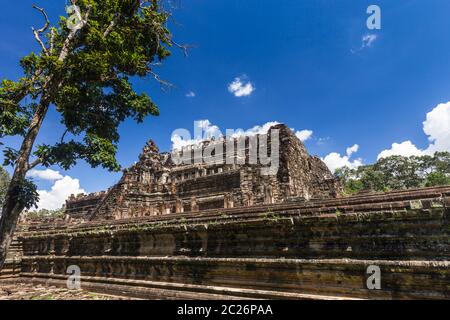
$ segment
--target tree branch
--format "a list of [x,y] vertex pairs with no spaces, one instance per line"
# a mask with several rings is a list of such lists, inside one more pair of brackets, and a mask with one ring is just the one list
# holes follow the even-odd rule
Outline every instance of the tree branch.
[[[87,11],[84,17],[81,22],[81,26],[79,29],[75,29],[71,30],[71,31],[65,40],[58,59],[60,61],[64,61],[67,56],[68,55],[71,43],[76,34],[78,30],[80,30],[86,26],[90,14],[91,8],[91,6],[87,6]],[[71,0],[71,2],[75,5],[76,1],[75,0]]]
[[52,28],[50,32],[51,32],[50,45],[50,54],[52,54],[54,50],[54,44],[55,34],[55,30]]
[[64,141],[64,139],[67,133],[68,133],[68,129],[66,129],[61,137],[60,141],[61,145]]
[[[168,39],[169,44],[177,47],[183,50],[184,56],[187,57],[190,48],[195,47],[192,45],[183,45],[178,43],[174,40],[172,39]],[[153,22],[152,24],[155,29],[161,30],[162,26],[158,23]],[[157,39],[157,50],[159,49],[160,43],[160,39],[158,35],[158,32],[155,32],[155,35]]]
[[27,167],[27,171],[28,171],[35,168],[37,166],[42,163],[42,160],[39,158],[37,159],[31,163],[29,163]]
[[41,12],[45,19],[45,23],[43,27],[39,29],[35,29],[33,26],[32,30],[35,38],[40,45],[44,53],[48,55],[48,51],[46,47],[40,37],[40,34],[44,33],[48,28],[50,26],[50,22],[47,14],[43,8],[38,7],[35,5],[33,5],[33,8]]
[[175,86],[169,82],[166,81],[161,79],[158,74],[151,70],[149,70],[149,72],[154,78],[158,83],[160,83],[163,88],[170,88]]
[[117,23],[121,17],[121,15],[120,13],[116,13],[111,21],[109,25],[103,34],[103,36],[104,38],[108,36],[112,31]]
[[183,50],[184,56],[187,57],[188,55],[188,53],[189,49],[193,47],[192,45],[182,45],[176,42],[172,39],[171,38],[170,43]]

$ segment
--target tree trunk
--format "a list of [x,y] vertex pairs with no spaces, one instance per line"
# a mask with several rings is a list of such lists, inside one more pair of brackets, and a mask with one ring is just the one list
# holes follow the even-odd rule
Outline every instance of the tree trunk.
[[[40,103],[34,115],[28,131],[22,143],[13,176],[10,182],[3,207],[2,214],[0,218],[0,271],[2,270],[10,244],[11,244],[14,233],[20,214],[24,209],[23,205],[15,201],[16,197],[16,188],[19,182],[25,178],[27,172],[30,168],[29,163],[29,158],[31,154],[35,140],[42,125],[52,99],[50,98],[62,84],[62,79],[54,76],[48,76],[42,90],[44,93],[41,98]],[[87,6],[86,13],[83,18],[81,28],[71,30],[64,42],[58,60],[60,62],[64,62],[68,55],[78,30],[84,28],[87,24],[91,9],[91,6]],[[39,70],[38,74],[42,73]]]
[[0,219],[0,272],[2,269],[6,258],[7,252],[12,241],[17,222],[21,213],[24,209],[23,205],[17,201],[17,187],[22,179],[24,179],[29,168],[29,159],[35,141],[49,107],[48,99],[43,97],[34,115],[27,133],[23,141],[16,164],[13,176],[12,176],[5,199],[2,212]]

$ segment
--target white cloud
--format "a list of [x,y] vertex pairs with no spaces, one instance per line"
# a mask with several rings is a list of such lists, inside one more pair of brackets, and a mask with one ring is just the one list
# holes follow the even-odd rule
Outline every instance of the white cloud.
[[408,140],[401,143],[393,143],[391,147],[391,149],[385,150],[380,153],[377,158],[378,160],[382,158],[390,157],[391,156],[398,155],[407,157],[417,155],[423,155],[424,153],[423,151],[418,149],[412,142]]
[[[208,119],[204,120],[195,121],[194,130],[201,131],[200,136],[187,139],[183,139],[179,134],[173,134],[171,138],[172,145],[172,149],[180,150],[184,147],[192,145],[198,145],[204,141],[213,137],[216,139],[223,137],[228,132],[222,132],[217,125],[213,125]],[[240,129],[233,130],[233,133],[229,135],[234,138],[237,138],[241,136],[250,136],[267,133],[270,128],[276,125],[280,122],[272,121],[273,122],[268,122],[262,125],[258,125],[246,130]]]
[[378,155],[378,159],[394,155],[409,156],[417,155],[418,156],[427,154],[431,155],[438,151],[446,151],[450,152],[450,100],[449,102],[437,105],[432,111],[427,114],[426,119],[423,123],[423,131],[428,137],[430,143],[428,147],[422,150],[417,147],[409,140],[401,143],[396,143],[392,144],[391,149],[384,150]]
[[231,82],[228,86],[228,91],[237,97],[242,97],[251,95],[255,89],[254,85],[250,82],[245,82],[244,78],[236,77],[233,82]]
[[298,131],[294,134],[303,142],[304,142],[308,140],[312,137],[313,133],[313,131],[311,130],[301,130],[303,131]]
[[221,136],[221,134],[220,130],[218,126],[214,125],[208,120],[199,120],[201,121],[196,121],[197,127],[198,127],[204,131],[204,134],[205,138],[216,137]]
[[199,120],[194,122],[194,129],[196,137],[192,138],[188,130],[185,130],[185,133],[189,135],[189,137],[183,137],[176,133],[172,134],[171,139],[172,145],[172,149],[180,150],[184,147],[194,145],[198,145],[204,141],[204,140],[212,138],[212,137],[217,138],[221,137],[223,135],[220,130],[218,126],[212,124],[209,120],[205,119],[206,120]]
[[[228,135],[233,138],[237,138],[241,136],[253,136],[267,133],[271,127],[278,125],[281,122],[273,121],[267,122],[262,125],[257,125],[247,130],[239,129],[232,130],[232,132],[222,132],[218,126],[212,124],[209,120],[205,119],[206,120],[199,120],[194,122],[194,130],[201,131],[200,136],[191,139],[190,133],[188,138],[183,139],[179,134],[174,133],[171,138],[172,145],[172,149],[180,150],[184,147],[192,145],[198,145],[207,139],[214,137],[216,140],[221,138],[225,135]],[[295,135],[303,142],[311,138],[313,133],[313,130],[303,130],[295,132]],[[185,133],[188,133],[187,129]],[[293,128],[292,131],[295,131]]]
[[266,123],[262,125],[258,125],[244,131],[245,130],[239,129],[235,130],[235,134],[232,135],[233,138],[236,138],[240,136],[252,136],[262,134],[266,134],[269,130],[272,127],[281,123],[276,121],[272,121]]
[[351,157],[352,154],[357,152],[359,149],[359,145],[356,144],[354,145],[353,146],[346,149],[346,153],[348,157]]
[[38,203],[38,210],[44,209],[51,210],[55,210],[61,208],[67,198],[72,194],[86,193],[80,186],[80,183],[78,179],[74,179],[69,176],[65,176],[60,179],[56,181],[49,191],[45,190],[38,190],[39,195],[40,199]]
[[375,34],[367,34],[362,37],[362,42],[361,49],[363,49],[367,47],[371,47],[373,44],[378,38],[379,37]]
[[185,147],[195,145],[199,145],[205,139],[183,139],[180,135],[176,134],[173,134],[171,138],[172,145],[172,149],[175,150],[180,150],[184,148]]
[[196,143],[184,140],[183,139],[180,135],[174,134],[173,134],[171,138],[172,145],[172,149],[175,150],[180,150],[185,147],[189,145],[195,144]]
[[39,170],[35,170],[33,169],[28,172],[27,176],[44,180],[53,181],[62,179],[63,177],[58,171],[50,170],[52,169]]
[[180,150],[185,147],[193,145],[198,145],[205,139],[183,139],[180,135],[176,134],[173,134],[171,138],[172,145],[172,149],[175,150]]
[[192,91],[189,91],[185,96],[189,98],[193,98],[196,97],[196,93]]
[[343,167],[356,168],[364,164],[361,159],[351,160],[351,156],[359,150],[359,146],[355,144],[355,145],[346,149],[346,155],[342,156],[338,153],[334,152],[329,154],[324,158],[322,159],[329,168],[331,172],[335,172],[335,170]]
[[429,138],[430,144],[426,152],[429,154],[432,154],[437,151],[450,151],[450,100],[449,102],[436,106],[432,111],[427,114],[426,119],[423,124],[423,129],[425,133]]

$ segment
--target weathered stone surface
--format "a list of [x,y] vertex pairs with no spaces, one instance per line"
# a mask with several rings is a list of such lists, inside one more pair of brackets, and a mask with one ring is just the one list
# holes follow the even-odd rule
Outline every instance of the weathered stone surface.
[[86,219],[91,216],[93,212],[106,196],[106,192],[97,192],[86,195],[82,194],[78,195],[71,195],[66,201],[65,211],[67,215],[74,219]]
[[[227,149],[232,147],[225,141],[206,141],[196,149],[189,149],[191,164],[175,165],[171,154],[161,153],[152,141],[148,142],[135,165],[125,170],[122,179],[105,193],[98,193],[85,196],[73,196],[66,202],[67,214],[73,218],[81,218],[94,220],[117,219],[209,210],[220,208],[243,207],[252,205],[281,203],[297,199],[308,200],[312,198],[324,199],[338,197],[341,193],[341,187],[326,166],[319,158],[310,156],[302,143],[286,125],[276,125],[269,130],[267,141],[268,150],[271,151],[270,132],[279,129],[280,147],[279,154],[280,158],[279,171],[274,175],[265,175],[261,173],[262,165],[258,156],[258,164],[250,164],[251,153],[249,147],[253,140],[249,137],[245,138],[244,164],[239,164],[238,141],[233,141],[234,149],[233,164],[226,164]],[[216,144],[223,145],[222,154],[218,153],[216,157],[223,159],[223,163],[202,163],[198,157],[197,150],[204,150]]]
[[[106,192],[72,198],[67,201],[67,218],[50,221],[22,221],[12,257],[16,257],[18,262],[10,259],[3,277],[19,277],[20,281],[65,287],[68,266],[80,266],[82,288],[98,292],[156,299],[222,299],[257,298],[314,299],[358,298],[381,299],[450,299],[450,187],[430,188],[340,197],[341,187],[320,159],[309,156],[304,146],[286,126],[275,127],[280,130],[280,169],[275,176],[261,176],[261,165],[174,165],[169,154],[161,154],[152,142],[147,145],[136,164],[124,172],[121,181]],[[368,266],[378,266],[381,272],[381,290],[370,290],[367,286]]]
[[[450,211],[446,203],[450,193],[450,188],[433,188],[300,203],[265,205],[242,208],[232,208],[195,213],[139,218],[106,222],[94,221],[76,226],[55,227],[51,226],[36,226],[21,234],[24,253],[21,269],[21,278],[64,280],[66,268],[70,265],[78,265],[88,286],[95,286],[99,282],[123,286],[130,285],[151,290],[200,292],[211,294],[227,292],[234,296],[277,298],[283,297],[300,298],[304,295],[323,297],[412,299],[450,298]],[[367,269],[372,264],[381,268],[382,290],[369,290],[366,285]],[[431,204],[419,208],[410,204],[418,201]]]
[[70,290],[58,287],[39,284],[25,283],[18,281],[0,281],[0,300],[127,300],[131,299],[127,297],[103,295],[82,290]]
[[21,243],[15,235],[8,251],[5,263],[2,270],[0,272],[0,279],[8,279],[17,277],[21,267],[22,249]]

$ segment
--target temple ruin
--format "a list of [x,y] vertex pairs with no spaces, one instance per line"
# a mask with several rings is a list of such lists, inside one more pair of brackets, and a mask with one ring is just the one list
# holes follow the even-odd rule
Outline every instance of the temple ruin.
[[[240,160],[237,146],[238,142],[235,138],[231,146],[224,141],[206,141],[196,148],[203,150],[214,143],[223,144],[222,153],[215,155],[222,160],[211,163],[196,161],[196,151],[193,146],[188,151],[188,157],[193,159],[186,164],[175,164],[170,153],[161,153],[153,141],[149,141],[144,148],[137,163],[124,171],[123,176],[118,183],[105,192],[70,197],[66,204],[66,213],[76,219],[84,218],[88,220],[107,220],[201,211],[212,209],[240,207],[264,204],[272,204],[306,200],[335,198],[341,196],[341,187],[324,163],[318,158],[309,155],[304,145],[286,125],[275,125],[267,133],[270,148],[270,135],[273,129],[279,131],[279,167],[276,175],[265,175],[260,171],[264,166],[259,162],[250,165],[250,151],[251,137],[246,137],[242,140],[245,144]],[[227,148],[233,148],[232,161],[226,161]]]
[[[341,195],[341,187],[321,160],[308,154],[304,146],[286,126],[280,125],[271,129],[280,129],[279,169],[276,175],[262,175],[261,164],[175,164],[173,154],[160,153],[152,141],[147,144],[137,163],[125,171],[121,180],[106,192],[71,197],[67,202],[66,219],[21,221],[5,266],[0,275],[1,284],[30,283],[65,287],[74,266],[80,270],[81,288],[98,293],[150,299],[407,299],[450,299],[450,186],[396,191],[385,193],[363,193],[349,197]],[[378,272],[381,279],[377,286],[371,285],[373,272]],[[204,148],[222,141],[210,141],[200,145]],[[245,138],[246,147],[253,142]],[[245,147],[245,159],[250,155]]]

